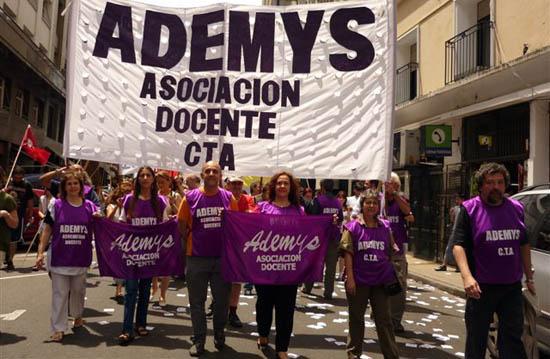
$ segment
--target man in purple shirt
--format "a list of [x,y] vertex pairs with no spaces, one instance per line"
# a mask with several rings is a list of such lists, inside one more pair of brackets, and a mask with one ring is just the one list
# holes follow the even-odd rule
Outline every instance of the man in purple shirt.
[[[334,187],[334,181],[330,179],[325,179],[321,181],[321,193],[305,208],[308,214],[316,215],[337,216],[339,225],[343,220],[343,215],[342,208],[340,203],[333,193]],[[327,300],[331,300],[333,295],[336,269],[338,258],[338,248],[341,234],[339,226],[335,225],[329,237],[329,243],[325,257],[324,286],[324,292],[323,297]],[[310,295],[313,288],[313,283],[305,283],[302,292]]]
[[530,246],[526,237],[523,208],[518,201],[504,197],[505,190],[509,183],[509,173],[505,167],[496,163],[482,164],[475,176],[478,187],[479,195],[463,203],[459,211],[451,239],[454,245],[453,252],[462,276],[467,299],[465,319],[467,333],[465,357],[470,359],[485,359],[488,331],[495,312],[499,317],[498,340],[499,357],[519,359],[527,357],[521,340],[524,318],[521,280],[524,273],[526,278],[525,282],[530,292],[535,293],[530,254]]
[[390,306],[393,324],[395,333],[402,333],[406,330],[401,323],[405,310],[408,270],[408,265],[406,257],[408,243],[407,222],[414,222],[414,218],[408,201],[404,194],[400,192],[401,182],[397,173],[391,172],[390,181],[384,183],[386,204],[385,211],[385,218],[389,221],[395,242],[399,249],[392,259],[395,268],[398,273],[398,277],[403,290],[399,294],[390,297]]

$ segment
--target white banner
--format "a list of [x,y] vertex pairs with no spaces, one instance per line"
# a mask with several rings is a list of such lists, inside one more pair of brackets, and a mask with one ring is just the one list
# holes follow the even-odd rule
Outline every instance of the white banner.
[[393,0],[375,0],[280,7],[268,7],[221,4],[198,8],[178,8],[157,6],[128,1],[76,0],[72,4],[67,81],[67,102],[64,155],[70,157],[167,169],[199,172],[202,164],[208,160],[218,160],[224,170],[244,175],[269,176],[279,169],[291,170],[297,177],[315,178],[386,179],[391,170],[395,25]]

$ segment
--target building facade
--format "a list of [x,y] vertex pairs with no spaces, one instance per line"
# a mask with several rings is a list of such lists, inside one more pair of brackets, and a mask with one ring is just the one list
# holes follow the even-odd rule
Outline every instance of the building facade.
[[[395,79],[394,170],[400,174],[405,192],[409,195],[416,221],[410,230],[413,251],[416,255],[432,259],[442,259],[450,230],[449,210],[457,193],[469,197],[478,193],[471,178],[482,162],[493,161],[503,163],[511,173],[511,186],[507,189],[512,194],[525,187],[550,182],[550,0],[396,0],[397,38]],[[264,3],[271,5],[284,5],[321,2],[317,1],[269,0]]]
[[507,191],[514,193],[525,187],[549,182],[550,150],[550,2],[546,0],[523,0],[511,1],[489,0],[397,0],[397,50],[395,132],[394,142],[395,168],[403,177],[408,187],[417,221],[411,230],[416,255],[441,259],[450,230],[448,214],[456,194],[471,196],[478,194],[471,177],[481,163],[491,161],[503,163],[511,173],[511,184]]
[[[66,37],[68,18],[62,16],[66,0],[0,0],[0,165],[6,169],[13,162],[26,127],[30,124],[40,146],[46,148],[51,152],[50,161],[52,165],[63,163],[61,157],[65,115],[65,67]],[[25,167],[28,172],[40,172],[39,165],[22,153],[17,163]]]

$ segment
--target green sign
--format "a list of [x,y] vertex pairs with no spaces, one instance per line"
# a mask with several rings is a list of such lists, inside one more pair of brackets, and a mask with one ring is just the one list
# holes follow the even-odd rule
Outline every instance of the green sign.
[[425,125],[424,128],[424,143],[425,155],[430,156],[448,156],[452,155],[452,127],[449,125]]

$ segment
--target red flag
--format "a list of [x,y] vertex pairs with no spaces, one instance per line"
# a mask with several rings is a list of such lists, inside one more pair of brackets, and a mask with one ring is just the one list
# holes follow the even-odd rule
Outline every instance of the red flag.
[[33,159],[43,165],[47,163],[50,156],[50,152],[37,146],[36,140],[31,130],[30,125],[26,130],[22,143],[22,149]]

